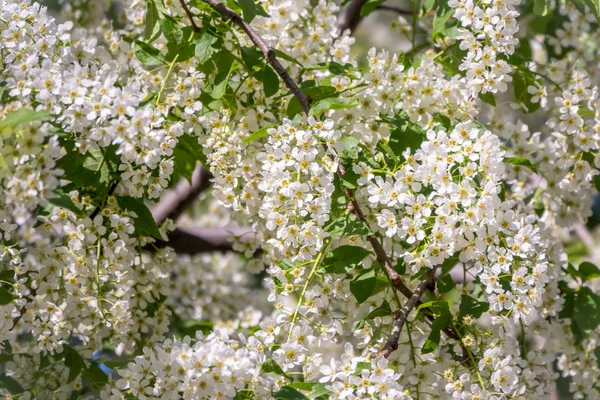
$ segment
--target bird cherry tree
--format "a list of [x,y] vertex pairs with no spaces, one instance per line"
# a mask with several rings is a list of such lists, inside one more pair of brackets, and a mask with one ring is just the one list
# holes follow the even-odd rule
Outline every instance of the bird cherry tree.
[[[341,4],[325,0],[125,0],[121,2],[59,1],[60,11],[29,0],[0,0],[0,361],[0,392],[5,398],[34,399],[364,399],[547,399],[561,380],[575,399],[599,399],[600,270],[567,245],[591,240],[584,227],[600,184],[599,31],[599,0],[415,0],[402,9],[379,0],[351,0]],[[363,17],[383,13],[399,15],[386,34],[411,46],[399,54],[375,48],[360,56],[352,32]]]

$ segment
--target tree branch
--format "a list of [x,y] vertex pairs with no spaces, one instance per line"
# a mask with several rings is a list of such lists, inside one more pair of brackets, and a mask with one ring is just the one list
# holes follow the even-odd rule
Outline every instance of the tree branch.
[[404,9],[399,7],[381,4],[375,9],[394,12],[400,15],[410,15],[414,14],[412,10]]
[[253,230],[248,227],[228,226],[226,227],[178,227],[168,235],[168,240],[155,243],[155,246],[160,248],[168,246],[173,248],[179,254],[185,254],[192,255],[209,252],[225,252],[233,250],[231,241],[227,238],[231,236],[241,237],[247,235],[254,234]]
[[349,4],[341,11],[336,22],[336,25],[340,32],[344,32],[345,30],[349,29],[351,32],[355,30],[362,18],[360,12],[364,4],[366,4],[368,0],[351,0]]
[[433,285],[435,271],[436,267],[435,267],[426,273],[425,278],[420,283],[413,294],[401,308],[395,313],[394,324],[391,334],[387,341],[375,358],[377,360],[383,358],[388,358],[391,353],[397,349],[401,331],[406,320],[412,309],[420,303],[420,299],[424,293],[426,289]]
[[160,225],[168,218],[176,221],[186,209],[190,207],[200,194],[210,187],[210,181],[213,177],[211,173],[203,166],[199,166],[193,172],[191,180],[191,184],[185,179],[181,179],[172,190],[166,193],[161,200],[152,210],[152,214],[157,225]]
[[191,11],[184,0],[180,0],[181,6],[182,6],[190,21],[192,28],[194,32],[200,32],[201,30],[196,24],[194,21],[192,12]]

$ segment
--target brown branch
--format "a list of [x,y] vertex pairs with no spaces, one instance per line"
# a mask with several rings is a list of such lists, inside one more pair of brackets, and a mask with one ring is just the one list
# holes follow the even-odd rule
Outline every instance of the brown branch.
[[336,22],[336,25],[340,32],[343,32],[348,29],[352,32],[355,30],[362,18],[360,14],[362,7],[366,4],[368,0],[351,0],[349,4],[341,11]]
[[218,0],[202,0],[214,9],[224,18],[231,21],[242,29],[256,46],[260,48],[267,62],[275,71],[280,77],[286,86],[299,101],[305,113],[309,113],[311,100],[308,96],[304,94],[278,60],[274,51],[250,25],[245,22],[241,16],[229,8]]
[[420,303],[420,299],[424,293],[426,289],[431,287],[434,281],[435,267],[426,273],[426,275],[415,290],[413,294],[399,310],[395,314],[393,329],[387,341],[375,358],[377,360],[383,358],[388,358],[390,354],[398,348],[398,344],[402,328],[410,312]]
[[188,7],[185,1],[186,0],[180,0],[181,5],[186,13],[190,21],[192,28],[194,32],[200,32],[201,30],[196,24],[194,21],[192,12],[191,11]]
[[412,15],[413,11],[412,10],[404,9],[399,7],[386,5],[383,4],[376,7],[377,10],[392,11],[398,13],[396,14],[405,15]]
[[153,207],[152,214],[157,225],[160,225],[168,218],[176,221],[184,211],[190,207],[200,194],[210,187],[210,180],[213,176],[205,167],[199,166],[194,171],[191,178],[191,185],[186,179],[182,179],[176,184],[174,188],[165,194],[157,205]]
[[[246,227],[229,226],[227,227],[179,227],[169,234],[167,241],[160,241],[154,244],[156,247],[160,248],[168,246],[172,248],[179,254],[185,254],[192,255],[209,252],[225,252],[233,250],[231,241],[229,239],[230,236],[242,237],[248,235],[254,235],[253,229]],[[151,251],[151,248],[147,246],[146,249]]]

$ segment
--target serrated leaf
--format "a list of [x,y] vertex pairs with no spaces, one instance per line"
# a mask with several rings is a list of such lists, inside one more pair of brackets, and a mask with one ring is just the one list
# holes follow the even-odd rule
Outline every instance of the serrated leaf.
[[137,39],[134,43],[134,53],[137,59],[143,64],[147,66],[155,66],[164,65],[166,62],[164,55],[159,50],[148,44]]
[[8,113],[4,119],[0,123],[0,128],[13,127],[30,122],[39,121],[44,121],[51,120],[52,116],[46,111],[34,111],[30,109],[26,108],[21,108],[19,109]]
[[262,75],[261,80],[262,81],[265,95],[267,98],[272,96],[278,92],[280,84],[279,77],[275,72],[269,65],[265,65]]
[[362,247],[347,245],[343,245],[328,253],[323,261],[322,266],[325,271],[329,273],[342,274],[346,272],[346,270],[356,267],[365,257],[371,253],[371,252]]
[[135,230],[134,235],[147,236],[152,236],[158,239],[162,239],[161,235],[150,211],[143,201],[129,196],[118,196],[117,201],[120,207],[123,209],[134,212],[138,216],[133,218]]
[[578,273],[580,277],[581,276],[583,280],[588,280],[600,277],[600,269],[595,265],[589,262],[584,262],[579,265]]
[[196,44],[194,53],[197,60],[200,65],[208,61],[215,50],[212,46],[219,39],[209,31],[205,31],[200,38]]
[[158,24],[159,20],[159,14],[154,0],[146,0],[147,9],[145,17],[144,32],[143,36],[144,40],[151,40],[159,33],[160,29]]
[[159,21],[161,31],[169,43],[174,43],[172,44],[178,45],[182,42],[183,38],[183,32],[174,18],[166,14],[163,14]]
[[311,108],[309,114],[313,116],[318,115],[330,110],[334,110],[352,108],[356,107],[359,103],[357,98],[337,98],[331,97],[319,101],[315,103]]

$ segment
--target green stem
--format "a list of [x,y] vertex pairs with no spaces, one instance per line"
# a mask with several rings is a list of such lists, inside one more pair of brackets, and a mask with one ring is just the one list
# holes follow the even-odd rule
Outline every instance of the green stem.
[[312,269],[307,278],[297,305],[292,318],[291,325],[288,336],[288,341],[290,340],[292,333],[294,327],[298,316],[299,310],[304,300],[306,292],[311,281],[311,280],[315,274],[318,267],[322,259],[326,249],[329,243],[329,240],[326,240],[323,247],[319,253],[313,265]]
[[160,102],[160,99],[165,87],[170,75],[174,65],[176,62],[179,56],[179,54],[177,54],[172,61],[164,80],[160,90],[157,96],[156,102],[156,106],[158,106]]

